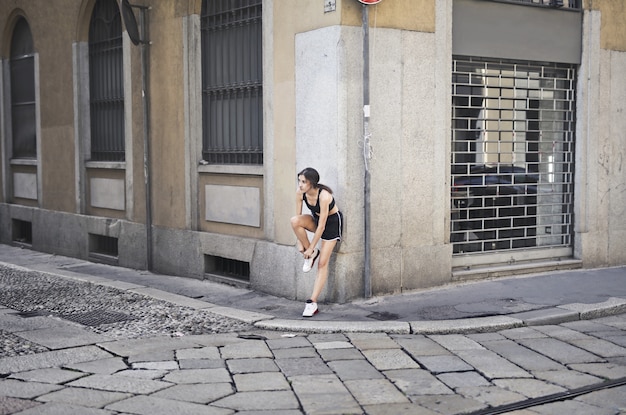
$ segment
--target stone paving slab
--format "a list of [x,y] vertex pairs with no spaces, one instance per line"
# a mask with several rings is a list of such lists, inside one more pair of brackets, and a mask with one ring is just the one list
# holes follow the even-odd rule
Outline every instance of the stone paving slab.
[[107,391],[135,394],[149,394],[165,388],[171,387],[172,383],[155,380],[133,378],[122,376],[106,375],[94,374],[71,382],[66,385],[70,386],[88,388]]
[[622,413],[626,411],[626,385],[612,388],[596,391],[586,395],[576,398],[576,400],[598,407],[605,407],[611,408]]
[[521,402],[527,399],[525,396],[519,393],[500,388],[495,386],[482,386],[480,387],[466,387],[457,389],[457,392],[466,397],[482,403],[489,406],[494,407],[520,402]]
[[571,415],[617,415],[614,409],[596,407],[577,400],[568,401],[551,403],[532,408],[531,415],[537,414],[546,415],[560,415],[564,414]]
[[272,371],[278,371],[280,370],[273,359],[267,358],[245,358],[241,359],[231,359],[226,362],[228,369],[232,374],[243,373],[254,373]]
[[229,381],[228,383],[212,383],[190,384],[184,384],[176,385],[152,394],[151,396],[159,398],[176,400],[202,404],[206,404],[230,395],[235,393],[235,390]]
[[87,375],[87,374],[74,371],[75,370],[69,370],[58,368],[47,368],[45,369],[39,369],[12,374],[9,378],[32,382],[59,384],[65,383]]
[[305,413],[334,415],[347,414],[361,415],[363,411],[353,396],[336,376],[332,374],[326,375],[295,376],[289,379],[292,384],[293,389],[301,403]]
[[38,401],[43,402],[54,402],[86,407],[101,408],[111,403],[129,398],[133,395],[126,393],[104,391],[82,388],[69,387],[52,392],[37,398]]
[[333,370],[342,381],[361,379],[382,379],[384,377],[377,369],[364,359],[359,360],[340,360],[328,362],[328,366]]
[[60,367],[69,364],[81,362],[91,361],[104,358],[110,358],[112,355],[95,346],[86,346],[82,347],[76,347],[71,349],[59,350],[30,355],[0,358],[0,373],[9,373],[22,372],[30,370],[47,368]]
[[237,390],[242,392],[259,391],[291,390],[290,386],[283,374],[278,372],[261,372],[257,373],[237,374],[232,376]]
[[180,401],[147,396],[137,396],[132,398],[111,404],[104,408],[114,411],[125,412],[140,415],[171,415],[175,414],[196,415],[231,415],[234,411],[229,409],[203,405],[189,402]]
[[171,372],[162,378],[163,380],[172,384],[192,384],[207,383],[205,384],[214,383],[226,383],[231,382],[231,377],[229,371],[224,368],[218,368],[214,369],[199,369],[177,370]]
[[178,360],[197,359],[221,359],[218,347],[211,346],[209,347],[202,347],[196,348],[180,349],[176,350],[176,357]]
[[410,401],[405,394],[400,391],[388,379],[359,379],[344,381],[344,384],[360,405],[394,404],[395,403],[407,403]]
[[298,409],[300,406],[298,400],[292,391],[252,391],[250,392],[239,392],[216,401],[211,404],[213,406],[232,409],[238,411],[267,411],[291,409]]
[[415,369],[420,367],[407,353],[400,349],[376,349],[372,350],[362,350],[362,352],[365,356],[372,364],[376,368],[381,371],[397,369]]
[[113,339],[92,332],[83,327],[66,324],[51,328],[47,328],[17,333],[17,335],[35,343],[42,345],[52,350],[59,349],[64,349],[72,347],[90,345],[110,341]]
[[584,350],[557,339],[551,338],[541,338],[537,339],[525,339],[519,340],[520,344],[539,353],[565,365],[571,364],[601,362],[601,358]]
[[501,388],[511,391],[519,393],[529,398],[537,398],[543,396],[559,393],[568,391],[565,388],[536,379],[510,379],[494,379],[493,384]]
[[457,356],[453,355],[444,355],[442,356],[417,356],[416,359],[419,363],[431,372],[435,374],[450,372],[460,372],[473,370],[474,368]]
[[311,358],[278,359],[274,360],[276,364],[284,374],[288,377],[308,375],[320,375],[331,374],[332,370],[328,367],[322,359],[318,357],[313,357]]
[[441,415],[441,413],[433,411],[412,403],[398,403],[394,404],[367,405],[363,407],[368,415]]
[[[436,377],[447,386],[452,389],[468,387],[469,388],[474,387],[489,386],[491,383],[484,377],[478,373],[473,371],[466,372],[459,372],[441,373]],[[450,393],[454,393],[451,390]]]
[[224,359],[255,358],[270,358],[274,356],[265,342],[260,340],[248,340],[226,345],[221,348],[221,357]]
[[559,385],[568,389],[576,389],[582,387],[598,384],[604,380],[601,378],[573,370],[565,369],[567,370],[548,370],[534,371],[532,372],[535,377],[549,382],[556,385]]
[[13,379],[0,379],[0,389],[2,396],[17,398],[32,399],[62,388],[62,386],[58,385],[34,382],[25,382]]
[[106,410],[81,406],[52,402],[36,406],[21,412],[20,415],[113,415],[113,412]]
[[422,395],[450,395],[455,394],[453,390],[427,370],[419,369],[397,369],[395,370],[388,370],[383,372],[385,376],[393,382],[397,388],[405,393],[408,397],[413,398]]
[[101,348],[105,349],[118,356],[126,357],[130,357],[134,355],[144,355],[156,353],[160,353],[182,349],[197,347],[200,346],[199,339],[190,336],[184,337],[171,337],[162,335],[149,338],[131,339],[118,340],[99,345]]
[[480,373],[489,379],[502,378],[519,378],[532,377],[532,375],[518,366],[501,357],[495,353],[488,350],[462,350],[457,352],[459,357],[472,366]]
[[122,358],[116,357],[112,357],[107,359],[101,359],[85,362],[69,364],[65,366],[68,369],[80,372],[94,374],[111,374],[128,368],[128,365],[124,362]]
[[565,370],[564,366],[549,358],[541,354],[522,346],[511,340],[498,340],[480,343],[485,347],[520,367],[528,371],[539,370]]
[[6,415],[11,414],[17,413],[27,409],[41,405],[40,403],[29,400],[23,399],[14,398],[5,396],[0,396],[0,414]]

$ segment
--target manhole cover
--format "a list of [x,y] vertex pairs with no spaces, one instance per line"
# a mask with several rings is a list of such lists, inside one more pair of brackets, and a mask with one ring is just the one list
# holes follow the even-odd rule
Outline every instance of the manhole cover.
[[387,312],[374,312],[367,316],[368,318],[377,319],[375,320],[385,321],[396,320],[400,317],[396,314]]
[[63,314],[58,317],[87,326],[96,326],[104,324],[110,324],[124,321],[133,320],[136,318],[127,314],[112,311],[100,310],[94,310],[89,312],[65,315]]

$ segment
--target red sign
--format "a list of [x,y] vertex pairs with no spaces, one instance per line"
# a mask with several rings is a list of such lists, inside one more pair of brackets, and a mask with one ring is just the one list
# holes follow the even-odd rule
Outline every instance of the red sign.
[[363,4],[370,5],[379,3],[383,0],[357,0]]

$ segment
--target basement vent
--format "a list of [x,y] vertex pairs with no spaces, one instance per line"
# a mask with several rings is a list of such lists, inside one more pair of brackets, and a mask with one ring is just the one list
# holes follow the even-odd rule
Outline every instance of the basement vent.
[[249,262],[240,261],[232,259],[217,256],[205,255],[205,273],[231,278],[241,281],[249,281],[250,277],[250,266]]
[[32,246],[32,222],[14,219],[12,221],[12,239],[15,244],[25,245]]
[[117,260],[118,254],[118,238],[103,235],[89,234],[89,256],[109,261],[112,260]]

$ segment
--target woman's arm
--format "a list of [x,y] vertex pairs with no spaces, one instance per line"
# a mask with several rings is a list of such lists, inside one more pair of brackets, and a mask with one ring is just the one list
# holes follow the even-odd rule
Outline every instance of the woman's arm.
[[296,215],[300,215],[302,214],[303,202],[303,193],[299,190],[301,189],[297,188],[296,193]]

